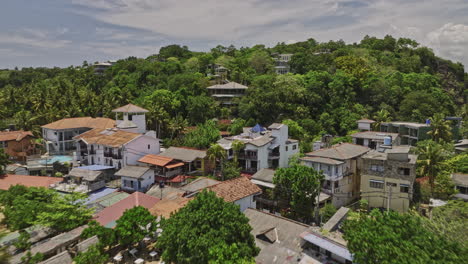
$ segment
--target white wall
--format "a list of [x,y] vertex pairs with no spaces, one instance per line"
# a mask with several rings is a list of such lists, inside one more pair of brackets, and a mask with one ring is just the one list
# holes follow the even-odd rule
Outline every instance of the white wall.
[[[139,179],[137,179],[129,177],[121,177],[121,188],[126,190],[137,191],[147,191],[150,187],[155,181],[154,176],[154,172],[153,170],[149,170]],[[129,187],[124,186],[124,181],[133,181],[133,184],[134,188],[133,189]],[[138,181],[140,181],[141,185],[140,189],[138,189]]]
[[148,136],[143,135],[126,144],[123,148],[123,160],[124,158],[123,166],[130,165],[137,165],[139,159],[148,154],[160,154],[160,149],[159,140],[155,138]]
[[256,203],[254,199],[254,195],[250,195],[234,202],[234,204],[239,205],[240,207],[241,212],[243,212],[248,208],[256,208]]

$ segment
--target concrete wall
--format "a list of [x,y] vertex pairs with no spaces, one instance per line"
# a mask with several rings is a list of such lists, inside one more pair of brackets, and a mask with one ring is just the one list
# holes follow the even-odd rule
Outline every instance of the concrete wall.
[[[154,170],[150,170],[144,174],[141,179],[137,179],[129,177],[121,177],[121,188],[128,191],[136,191],[145,192],[153,185],[155,181],[154,176]],[[131,180],[133,183],[133,188],[124,184],[130,182]],[[138,182],[140,182],[140,188],[138,188]]]
[[123,153],[124,162],[124,166],[129,165],[137,165],[139,159],[144,156],[148,154],[160,154],[160,149],[159,140],[155,138],[148,136],[141,136],[125,145]]
[[248,196],[234,202],[234,204],[236,204],[240,206],[241,213],[242,212],[246,210],[246,209],[250,207],[251,208],[256,208],[256,203],[253,195],[249,196]]

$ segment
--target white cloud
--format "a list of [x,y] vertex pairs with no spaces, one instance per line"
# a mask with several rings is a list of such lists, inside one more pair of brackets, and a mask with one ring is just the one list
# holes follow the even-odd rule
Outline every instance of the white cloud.
[[443,56],[454,60],[463,61],[467,62],[468,56],[468,25],[448,23],[437,29],[428,33],[427,36],[429,42],[432,47]]
[[12,32],[0,33],[0,44],[16,44],[28,46],[38,48],[48,48],[52,49],[57,48],[62,48],[70,44],[72,42],[69,40],[56,38],[56,32],[52,32],[44,30],[29,28],[24,28],[16,32]]

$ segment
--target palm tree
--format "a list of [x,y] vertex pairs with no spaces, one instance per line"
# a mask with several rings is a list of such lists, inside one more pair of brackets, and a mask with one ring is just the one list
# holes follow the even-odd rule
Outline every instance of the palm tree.
[[216,170],[216,162],[220,163],[221,167],[221,171],[222,169],[222,165],[223,161],[226,157],[226,151],[221,145],[217,144],[212,144],[208,150],[207,152],[207,156],[209,160],[215,163],[215,165],[213,171],[213,176],[215,176]]
[[237,166],[238,161],[238,157],[240,152],[244,147],[245,145],[242,141],[238,140],[234,140],[231,145],[231,147],[234,152],[234,161]]
[[450,142],[452,139],[452,135],[450,126],[449,122],[444,119],[444,115],[440,113],[437,114],[436,114],[431,118],[430,119],[431,123],[430,125],[431,129],[427,134],[431,136],[433,141],[440,143],[441,141]]
[[388,122],[391,121],[390,113],[385,109],[381,109],[381,110],[377,112],[374,116],[375,121],[372,125],[374,131],[380,131],[381,124],[384,122]]
[[445,154],[442,146],[433,141],[428,141],[426,144],[418,146],[417,153],[419,154],[417,162],[419,173],[420,175],[429,177],[429,180],[431,191],[432,196],[434,196],[433,192],[435,180],[442,168],[442,163],[445,159]]

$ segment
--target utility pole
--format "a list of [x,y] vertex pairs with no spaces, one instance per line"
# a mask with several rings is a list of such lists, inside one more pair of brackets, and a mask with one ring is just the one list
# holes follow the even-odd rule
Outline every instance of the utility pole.
[[392,193],[392,185],[388,185],[389,189],[389,193],[387,199],[388,197],[387,204],[387,212],[389,212],[390,208],[391,197]]

